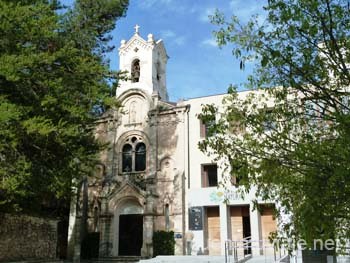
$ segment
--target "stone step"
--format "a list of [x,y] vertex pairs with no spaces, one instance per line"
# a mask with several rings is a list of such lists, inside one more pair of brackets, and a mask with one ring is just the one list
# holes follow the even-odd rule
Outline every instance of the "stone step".
[[64,263],[64,261],[62,260],[55,260],[39,259],[24,259],[26,260],[14,261],[7,261],[5,262],[12,263]]
[[119,256],[117,257],[105,257],[96,259],[89,261],[92,263],[110,263],[114,262],[125,263],[133,263],[140,262],[138,261],[142,258],[138,256]]
[[225,261],[225,256],[211,256],[200,255],[196,256],[158,256],[154,258],[146,260],[141,260],[140,263],[224,263]]

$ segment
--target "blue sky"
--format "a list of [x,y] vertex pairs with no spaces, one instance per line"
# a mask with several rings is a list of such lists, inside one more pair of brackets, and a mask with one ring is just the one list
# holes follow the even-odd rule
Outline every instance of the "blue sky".
[[212,33],[215,28],[209,21],[208,15],[213,14],[215,7],[224,12],[229,16],[235,13],[241,20],[247,20],[251,14],[262,13],[262,6],[265,0],[130,0],[130,4],[125,18],[117,21],[116,29],[112,32],[114,44],[117,48],[110,54],[111,68],[119,70],[118,48],[122,39],[128,40],[133,35],[135,23],[140,26],[140,35],[147,40],[147,34],[152,33],[156,39],[163,38],[169,58],[167,68],[167,87],[169,95],[171,101],[196,97],[225,93],[230,84],[238,84],[244,81],[249,71],[249,66],[243,73],[239,68],[239,62],[232,56],[230,47],[218,48]]

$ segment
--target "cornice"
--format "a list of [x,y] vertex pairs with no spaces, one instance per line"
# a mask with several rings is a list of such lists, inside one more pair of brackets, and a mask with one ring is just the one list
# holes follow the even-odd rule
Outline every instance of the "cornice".
[[125,45],[120,47],[119,50],[119,55],[123,55],[123,54],[127,53],[132,50],[136,47],[145,49],[146,50],[152,50],[154,46],[154,44],[152,43],[150,43],[145,40],[137,34],[135,34]]

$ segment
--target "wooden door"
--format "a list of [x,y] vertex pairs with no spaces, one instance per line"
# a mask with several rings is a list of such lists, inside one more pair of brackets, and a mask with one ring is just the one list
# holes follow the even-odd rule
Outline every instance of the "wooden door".
[[239,241],[243,239],[243,225],[242,216],[241,207],[235,206],[231,206],[230,208],[230,212],[231,230],[231,239],[234,241]]
[[276,221],[274,217],[273,211],[273,207],[262,205],[261,210],[261,215],[262,235],[262,239],[264,240],[268,240],[268,238],[271,232],[273,232],[277,230],[277,225]]
[[243,239],[250,236],[250,225],[249,210],[249,206],[231,206],[230,209],[230,218],[231,236],[231,240],[236,241],[238,241],[237,245],[238,247],[237,252],[239,257],[241,257],[245,254],[249,254],[249,251],[247,247],[251,244],[245,242],[244,244]]
[[266,255],[273,255],[274,251],[272,247],[273,245],[270,243],[269,238],[270,233],[276,231],[277,229],[277,224],[275,218],[274,219],[273,207],[264,205],[262,205],[261,210],[261,220],[262,238],[264,246],[263,249],[263,253]]
[[141,256],[141,251],[143,240],[143,215],[139,214],[129,214],[127,215],[120,215],[119,220],[119,255],[124,256]]
[[220,255],[221,253],[220,229],[220,218],[219,207],[209,207],[206,209],[207,225],[207,242],[209,253],[209,255]]

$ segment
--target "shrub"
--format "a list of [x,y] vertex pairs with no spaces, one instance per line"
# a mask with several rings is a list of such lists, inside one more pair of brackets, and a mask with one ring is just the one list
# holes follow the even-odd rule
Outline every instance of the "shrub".
[[174,255],[175,249],[175,245],[174,232],[172,231],[155,231],[153,235],[153,256],[155,257],[159,255]]

